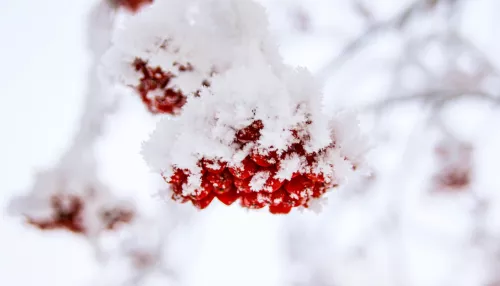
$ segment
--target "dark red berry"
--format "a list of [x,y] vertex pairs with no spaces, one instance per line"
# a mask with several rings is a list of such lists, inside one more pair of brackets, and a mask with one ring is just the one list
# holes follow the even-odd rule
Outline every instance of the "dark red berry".
[[180,185],[187,183],[188,173],[190,172],[179,169],[175,169],[174,172],[174,174],[169,178],[168,183],[175,184],[182,184]]
[[253,192],[249,193],[245,193],[241,195],[241,206],[244,207],[251,209],[260,209],[266,206],[267,203],[269,199],[269,195],[261,193]]
[[204,179],[202,181],[201,187],[195,190],[195,193],[190,196],[195,200],[200,200],[206,197],[212,192],[214,191],[214,189],[212,185],[208,180]]
[[263,122],[260,120],[255,120],[248,126],[240,130],[236,133],[236,137],[239,142],[244,143],[252,142],[257,141],[260,137],[260,132],[263,128]]
[[251,154],[251,159],[258,165],[262,167],[269,167],[277,163],[277,161],[278,157],[276,151],[272,151],[267,154],[263,154],[258,152],[259,151],[256,151]]
[[210,205],[215,196],[215,195],[213,192],[209,194],[204,198],[200,200],[196,200],[192,199],[192,204],[199,209],[204,209]]
[[277,191],[283,184],[285,182],[279,179],[275,178],[275,176],[272,172],[271,174],[264,185],[264,187],[263,191],[270,192],[272,193],[273,192]]
[[218,161],[210,160],[202,160],[202,165],[204,169],[211,173],[216,174],[221,174],[225,169],[227,165],[227,163]]
[[313,188],[313,191],[311,196],[314,198],[318,198],[322,196],[327,191],[327,187],[322,183],[316,183]]
[[258,168],[258,166],[248,157],[246,157],[241,163],[239,166],[232,167],[228,168],[229,170],[233,176],[239,179],[245,179],[255,174]]
[[252,179],[252,177],[247,177],[249,178],[243,179],[234,178],[234,184],[237,189],[239,192],[248,193],[252,192],[250,185],[250,183]]
[[296,177],[291,179],[290,181],[285,184],[286,191],[291,194],[294,194],[300,196],[306,191],[308,190],[312,190],[313,186],[314,186],[313,182],[306,177],[302,175]]
[[217,194],[217,198],[223,203],[228,206],[234,203],[240,196],[237,192],[234,186],[228,191],[226,192],[221,194]]
[[325,182],[325,178],[323,174],[321,173],[310,173],[312,172],[308,173],[307,172],[306,176],[308,179],[314,182],[318,182],[322,183]]
[[233,178],[230,172],[227,170],[219,174],[211,173],[207,173],[206,179],[210,182],[212,186],[214,191],[218,193],[223,193],[230,190],[231,187],[233,183]]
[[288,214],[292,210],[292,206],[285,204],[280,204],[278,205],[270,205],[269,207],[269,211],[273,214]]

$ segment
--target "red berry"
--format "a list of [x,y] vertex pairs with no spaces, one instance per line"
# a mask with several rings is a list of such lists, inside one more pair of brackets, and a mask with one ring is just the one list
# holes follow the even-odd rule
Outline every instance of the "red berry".
[[195,190],[195,193],[191,195],[192,198],[196,200],[200,200],[208,196],[214,189],[212,185],[208,180],[204,179],[202,181],[201,187]]
[[213,188],[214,191],[218,193],[223,193],[227,191],[229,191],[232,186],[233,182],[233,178],[229,171],[225,171],[219,174],[211,173],[209,173],[206,177],[206,179],[212,184]]
[[275,192],[271,194],[270,201],[270,205],[273,206],[279,205],[283,203],[288,196],[288,194],[284,189],[280,189]]
[[270,192],[274,192],[281,188],[284,182],[274,177],[274,175],[271,175],[267,180],[264,187],[264,191]]
[[263,154],[258,152],[259,151],[256,151],[251,154],[251,159],[258,165],[262,167],[269,167],[277,163],[277,156],[278,158],[276,151],[272,151],[267,154]]
[[306,177],[302,175],[291,179],[290,181],[285,184],[286,191],[291,194],[294,194],[300,196],[306,191],[308,190],[312,190],[313,186],[314,186],[313,182]]
[[260,209],[264,207],[267,203],[269,200],[269,195],[264,193],[250,192],[252,193],[246,193],[242,194],[241,199],[241,206],[244,207],[251,209]]
[[228,206],[232,204],[240,197],[235,188],[233,186],[229,191],[222,194],[217,194],[217,198],[223,203]]
[[225,170],[227,163],[218,161],[208,160],[202,160],[202,164],[203,168],[207,170],[209,172],[215,174],[220,174]]
[[239,166],[234,167],[230,167],[229,170],[233,176],[234,176],[239,179],[245,179],[255,174],[258,168],[258,166],[248,157],[246,157],[241,163]]
[[322,183],[325,182],[325,178],[323,174],[324,173],[315,173],[309,172],[311,173],[307,173],[306,176],[308,179],[314,182],[318,182]]
[[169,178],[168,183],[173,184],[179,184],[181,185],[187,183],[188,176],[189,172],[187,170],[175,169],[174,172],[174,174]]
[[311,196],[314,198],[318,198],[321,197],[325,192],[326,194],[327,189],[326,185],[323,183],[316,183],[314,186],[313,191]]
[[239,192],[248,193],[253,192],[250,187],[250,184],[252,177],[247,177],[249,178],[243,179],[234,178],[234,184]]
[[310,153],[312,154],[307,154],[306,156],[306,160],[308,164],[308,165],[312,165],[316,162],[316,158],[317,154],[315,153]]
[[236,133],[236,137],[238,141],[242,143],[253,142],[259,139],[260,137],[260,130],[262,130],[264,126],[261,120],[256,120],[252,122],[252,124],[240,130]]
[[[146,61],[139,58],[136,58],[132,65],[135,70],[142,74],[139,85],[135,87],[143,102],[151,113],[163,113],[176,114],[183,106],[186,102],[187,97],[183,94],[181,90],[171,88],[168,85],[172,78],[176,76],[169,72],[165,72],[159,67],[153,68],[148,66]],[[149,92],[153,92],[161,95],[152,96]],[[182,72],[188,72],[188,69],[183,69]]]
[[269,207],[269,211],[273,214],[287,214],[291,212],[292,206],[285,204],[280,204],[278,205],[270,205]]
[[299,155],[304,156],[306,153],[304,148],[302,144],[297,143],[293,143],[286,152],[283,153],[286,155],[287,155],[295,153]]
[[200,200],[196,200],[192,199],[192,204],[199,209],[205,209],[211,203],[215,196],[215,195],[213,192],[209,194],[204,198]]
[[183,185],[181,184],[170,184],[170,186],[172,190],[174,193],[175,194],[182,195],[183,191]]
[[271,195],[271,206],[276,206],[289,207],[291,208],[301,206],[304,200],[305,199],[296,198],[292,198],[292,194],[291,196],[285,189],[281,188],[281,189],[277,191]]

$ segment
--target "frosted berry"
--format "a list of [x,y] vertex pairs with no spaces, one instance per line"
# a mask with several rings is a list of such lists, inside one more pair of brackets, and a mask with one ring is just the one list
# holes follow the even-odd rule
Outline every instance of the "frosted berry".
[[256,173],[258,167],[251,159],[247,157],[242,161],[240,166],[233,167],[229,168],[229,170],[233,176],[234,176],[239,179],[244,179],[248,178]]
[[303,196],[303,193],[308,191],[308,190],[312,191],[312,189],[314,186],[313,182],[306,177],[301,175],[300,176],[296,176],[286,183],[285,188],[288,193],[293,194],[300,196]]
[[198,200],[192,200],[192,204],[199,209],[204,209],[210,205],[210,204],[213,200],[215,196],[216,195],[212,192],[202,199]]
[[[185,103],[187,98],[180,90],[174,90],[168,85],[175,76],[171,73],[163,70],[159,67],[152,67],[148,66],[147,62],[138,58],[133,62],[134,69],[141,74],[140,82],[136,89],[140,96],[142,101],[146,106],[150,112],[154,114],[159,113],[175,114],[179,112]],[[178,72],[187,72],[192,71],[192,67],[189,65],[176,65]]]
[[256,164],[262,167],[269,167],[277,163],[277,155],[276,151],[272,151],[267,154],[262,154],[257,151],[256,151],[252,153],[251,158]]
[[202,163],[203,168],[209,172],[213,174],[218,174],[222,173],[225,169],[227,165],[226,163],[218,161],[208,160],[203,160]]
[[229,189],[231,190],[224,192],[226,193],[217,194],[217,198],[223,203],[228,206],[233,204],[234,202],[238,200],[240,196],[237,191],[235,187],[233,187]]
[[251,209],[259,209],[264,208],[267,204],[269,200],[269,194],[253,192],[249,193],[242,194],[241,199],[241,206]]
[[223,172],[219,174],[211,173],[206,177],[212,186],[214,191],[218,193],[224,193],[230,190],[233,185],[233,177],[230,172],[226,170],[226,171]]
[[280,179],[276,178],[274,173],[271,173],[271,174],[264,184],[264,188],[261,190],[267,192],[272,192],[270,193],[277,191],[284,183],[284,181]]
[[203,199],[209,195],[214,191],[214,187],[213,187],[212,183],[207,180],[203,180],[201,185],[200,188],[196,189],[193,195],[190,196],[195,200],[199,200]]
[[258,120],[254,121],[248,126],[240,130],[236,133],[236,137],[239,142],[242,143],[254,142],[260,138],[260,132],[263,128],[263,124],[261,120]]
[[234,184],[237,189],[240,193],[248,193],[252,192],[250,185],[250,184],[252,177],[249,177],[245,179],[241,179],[235,178],[234,180]]

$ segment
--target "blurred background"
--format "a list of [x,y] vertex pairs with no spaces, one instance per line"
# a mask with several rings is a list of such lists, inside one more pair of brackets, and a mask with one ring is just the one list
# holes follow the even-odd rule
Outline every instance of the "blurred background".
[[[92,244],[82,237],[64,231],[42,232],[3,211],[0,226],[0,285],[181,285],[198,286],[223,285],[366,286],[421,286],[500,286],[500,77],[499,0],[260,0],[268,9],[272,31],[280,43],[283,57],[291,65],[309,67],[324,84],[324,107],[327,113],[342,109],[356,110],[373,147],[369,155],[370,176],[358,178],[328,195],[328,202],[321,213],[295,212],[286,216],[274,216],[264,212],[247,212],[236,206],[227,207],[217,202],[204,211],[165,202],[155,196],[161,186],[160,178],[150,172],[139,154],[141,143],[153,129],[158,118],[149,114],[137,98],[126,91],[121,91],[118,107],[103,123],[103,134],[97,144],[99,177],[116,193],[133,199],[141,213],[151,217],[150,224],[135,225],[102,237],[100,242],[107,259],[96,259]],[[87,47],[87,16],[98,0],[0,1],[1,62],[3,66],[0,78],[0,124],[3,136],[0,151],[0,208],[6,209],[12,196],[21,194],[33,185],[35,171],[52,167],[70,144],[81,116],[91,60]],[[150,254],[158,254],[149,268],[132,267],[123,262],[130,258],[122,245],[142,245]]]

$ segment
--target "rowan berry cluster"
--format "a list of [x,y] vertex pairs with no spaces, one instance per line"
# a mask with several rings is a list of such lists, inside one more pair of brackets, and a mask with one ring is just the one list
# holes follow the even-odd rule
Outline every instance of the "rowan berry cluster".
[[[151,113],[155,114],[159,113],[176,114],[180,113],[183,106],[186,103],[187,97],[180,89],[173,88],[170,84],[172,80],[176,75],[171,72],[165,72],[159,66],[152,68],[144,60],[137,58],[133,64],[135,71],[141,73],[140,82],[136,89],[140,96],[142,101]],[[193,72],[193,68],[189,63],[185,65],[174,63],[173,66],[176,70],[176,74]],[[203,81],[201,85],[206,86],[209,85],[208,81]]]
[[[309,201],[313,198],[319,198],[329,189],[335,186],[335,178],[324,174],[320,171],[315,171],[318,152],[309,153],[305,151],[304,142],[297,137],[296,143],[292,144],[287,150],[279,153],[275,150],[263,150],[255,147],[239,164],[231,166],[226,162],[218,160],[203,159],[198,162],[202,171],[201,187],[191,194],[185,196],[183,187],[188,181],[190,174],[189,170],[176,169],[171,177],[165,179],[171,185],[173,192],[172,199],[184,202],[190,201],[197,207],[204,210],[216,196],[223,204],[230,205],[239,199],[242,207],[252,209],[259,209],[269,206],[269,211],[274,214],[284,214],[289,213],[293,207],[307,207]],[[263,127],[262,121],[256,120],[250,125],[240,130],[236,134],[235,142],[241,150],[248,144],[255,143],[260,137],[260,132]],[[301,169],[293,172],[290,178],[284,179],[280,172],[287,158],[297,158],[303,165]],[[327,150],[320,150],[319,153],[325,152]],[[300,134],[296,129],[294,134]]]

